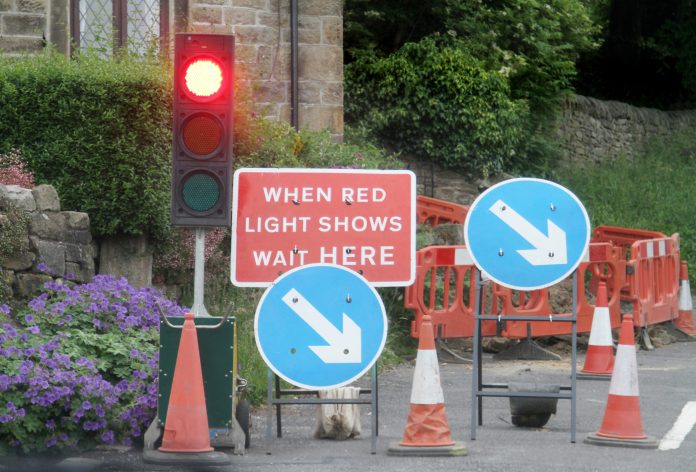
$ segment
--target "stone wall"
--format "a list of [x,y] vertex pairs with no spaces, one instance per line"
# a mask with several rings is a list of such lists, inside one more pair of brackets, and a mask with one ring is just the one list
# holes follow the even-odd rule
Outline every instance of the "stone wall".
[[66,53],[69,51],[70,38],[69,17],[69,0],[0,0],[0,50],[3,54],[16,55],[41,51],[45,41],[49,41],[55,45],[59,51]]
[[[238,79],[250,86],[258,104],[269,118],[291,121],[291,83],[290,0],[192,0],[190,4],[190,29],[199,32],[217,32],[234,33],[236,40],[237,68],[236,74]],[[298,0],[298,92],[299,102],[298,115],[300,127],[316,130],[330,129],[337,139],[343,134],[343,47],[342,0]]]
[[613,101],[605,101],[583,96],[574,96],[565,105],[561,118],[559,131],[564,150],[565,158],[572,162],[599,162],[607,158],[612,158],[622,155],[630,157],[640,152],[650,140],[668,136],[673,133],[685,130],[696,125],[696,110],[676,111],[663,111],[655,109],[635,107],[624,103]]
[[[0,289],[5,290],[5,295],[20,298],[26,298],[37,291],[51,276],[60,277],[70,276],[75,281],[82,282],[90,280],[95,275],[95,258],[98,250],[92,240],[89,217],[86,213],[60,210],[60,201],[56,191],[51,185],[40,185],[30,190],[13,185],[0,185],[0,231],[4,225],[20,225],[19,237],[22,249],[0,257],[0,271],[2,282]],[[27,217],[25,223],[15,216],[11,221],[8,215],[11,207],[21,210]]]

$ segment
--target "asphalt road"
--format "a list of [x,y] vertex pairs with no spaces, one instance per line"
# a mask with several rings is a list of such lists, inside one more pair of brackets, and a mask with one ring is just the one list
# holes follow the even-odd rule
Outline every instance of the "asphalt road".
[[[677,449],[665,451],[590,445],[583,442],[588,433],[596,431],[601,424],[609,387],[608,381],[578,380],[576,444],[570,441],[570,400],[559,399],[557,411],[543,428],[522,428],[511,425],[509,398],[483,398],[483,425],[476,428],[476,440],[471,440],[471,365],[441,363],[441,382],[444,392],[447,413],[454,440],[464,442],[469,454],[463,457],[398,457],[387,455],[388,444],[400,441],[408,412],[414,365],[404,364],[380,375],[379,435],[376,455],[370,453],[370,405],[361,405],[362,437],[343,441],[313,439],[312,435],[316,418],[316,406],[283,406],[283,437],[265,444],[266,415],[263,409],[253,412],[252,445],[244,456],[231,455],[231,466],[204,469],[213,471],[298,472],[378,471],[382,472],[459,470],[464,471],[622,471],[696,471],[696,432],[690,432]],[[642,419],[645,433],[659,440],[672,428],[686,403],[696,399],[696,342],[672,344],[652,351],[638,351],[637,356]],[[570,361],[495,361],[489,356],[484,356],[483,373],[485,383],[531,381],[569,385]],[[102,462],[97,470],[112,471],[138,470],[155,471],[187,471],[201,468],[155,466],[143,463],[140,450],[94,451],[84,456]]]

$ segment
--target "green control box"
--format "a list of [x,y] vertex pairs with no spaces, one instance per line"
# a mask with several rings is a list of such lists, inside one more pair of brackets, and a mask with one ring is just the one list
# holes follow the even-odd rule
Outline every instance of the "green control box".
[[[233,425],[235,397],[234,390],[236,375],[235,319],[230,316],[223,325],[215,329],[198,328],[202,326],[213,326],[220,323],[221,318],[211,317],[195,317],[194,321],[196,325],[209,426],[210,429],[229,428]],[[161,424],[165,424],[169,400],[181,334],[181,327],[184,321],[184,317],[168,317],[167,319],[175,328],[170,327],[161,320],[160,325],[158,420]]]

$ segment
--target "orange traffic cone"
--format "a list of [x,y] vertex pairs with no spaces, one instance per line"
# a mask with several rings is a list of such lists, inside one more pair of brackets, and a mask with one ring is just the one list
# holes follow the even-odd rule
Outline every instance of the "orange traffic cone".
[[598,286],[595,309],[593,316],[590,335],[584,366],[577,374],[577,378],[592,379],[610,379],[614,365],[614,356],[610,317],[607,299],[607,290],[605,282],[600,282]]
[[437,456],[462,456],[468,453],[463,443],[453,441],[445,410],[443,391],[440,384],[439,368],[433,332],[433,327],[430,315],[425,315],[422,319],[419,335],[419,345],[417,355],[412,388],[409,413],[402,442],[389,445],[388,453],[395,455]]
[[210,437],[197,334],[192,313],[187,313],[184,320],[173,378],[161,447],[156,451],[144,452],[144,458],[146,462],[165,464],[223,465],[229,463],[229,458],[223,453],[215,452],[210,445]]
[[674,322],[675,326],[683,332],[692,336],[696,336],[696,327],[694,323],[693,313],[692,300],[688,275],[688,270],[686,261],[682,261],[680,268],[680,282],[678,308],[679,312],[677,318]]
[[657,448],[658,442],[653,438],[647,437],[643,431],[640,407],[636,353],[634,339],[633,317],[629,314],[624,314],[622,322],[614,369],[611,380],[605,413],[600,429],[595,433],[589,433],[584,442],[591,444],[643,448]]

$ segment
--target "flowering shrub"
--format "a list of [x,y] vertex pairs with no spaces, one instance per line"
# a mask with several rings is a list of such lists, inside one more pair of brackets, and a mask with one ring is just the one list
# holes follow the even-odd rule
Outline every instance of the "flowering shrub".
[[14,149],[6,154],[0,154],[0,184],[5,185],[17,185],[26,188],[33,188],[35,183],[34,175],[28,170],[19,150]]
[[[181,271],[194,268],[195,256],[195,230],[188,228],[178,228],[172,230],[169,240],[161,246],[155,256],[154,264],[158,271]],[[212,255],[220,256],[220,245],[227,235],[227,228],[216,228],[206,232],[205,239],[204,258],[207,263]]]
[[[182,316],[184,310],[174,303],[162,298],[152,289],[134,289],[124,278],[116,279],[112,276],[98,275],[89,283],[77,285],[55,281],[47,283],[43,293],[29,302],[27,307],[15,315],[16,325],[6,322],[0,325],[0,455],[11,448],[25,452],[56,451],[88,447],[98,443],[129,445],[142,434],[156,414],[159,313],[155,303],[160,304],[168,315]],[[6,318],[10,310],[2,304],[0,311]]]

